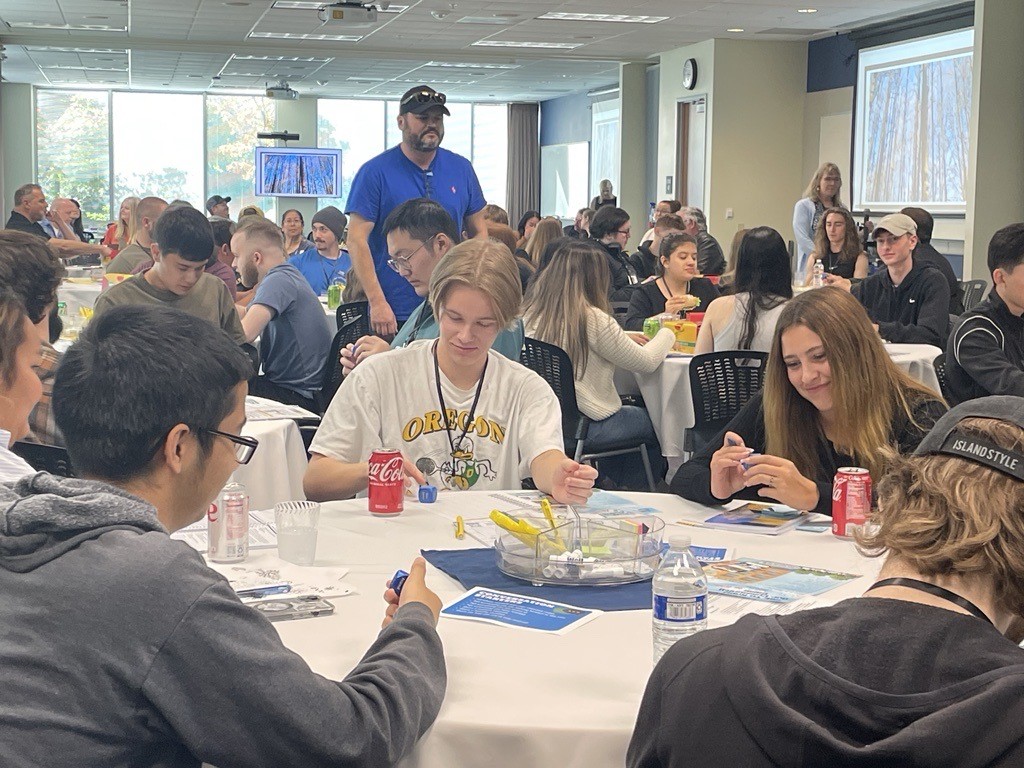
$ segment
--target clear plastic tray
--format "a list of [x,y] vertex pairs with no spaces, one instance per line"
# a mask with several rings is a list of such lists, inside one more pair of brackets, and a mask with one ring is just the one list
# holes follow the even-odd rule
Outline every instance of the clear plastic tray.
[[536,509],[522,509],[509,512],[513,517],[526,522],[539,531],[535,534],[514,533],[497,526],[494,546],[497,566],[505,574],[534,584],[583,585],[610,585],[637,582],[651,579],[660,560],[665,523],[656,516],[642,515],[626,518],[581,517],[570,507],[556,507],[554,528]]

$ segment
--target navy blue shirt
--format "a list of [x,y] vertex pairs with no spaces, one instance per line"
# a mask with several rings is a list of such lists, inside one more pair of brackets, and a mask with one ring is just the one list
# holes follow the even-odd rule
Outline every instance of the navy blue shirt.
[[427,197],[441,204],[453,219],[458,232],[462,231],[465,218],[480,211],[486,204],[480,184],[470,162],[464,157],[443,148],[438,148],[429,169],[423,170],[405,156],[399,145],[366,162],[355,175],[348,199],[346,214],[356,213],[375,225],[369,236],[369,246],[373,257],[376,274],[384,294],[398,320],[405,320],[422,301],[407,280],[387,265],[389,257],[382,227],[387,215],[402,202],[419,197]]
[[347,273],[351,266],[350,256],[346,250],[340,250],[338,259],[333,261],[320,255],[315,246],[311,246],[303,251],[298,252],[288,259],[288,263],[293,265],[306,279],[316,295],[325,295],[328,287],[336,278],[340,278],[342,282],[347,282]]
[[266,306],[272,312],[272,318],[262,332],[260,342],[261,361],[265,377],[274,384],[297,392],[306,397],[312,397],[314,391],[320,389],[321,375],[332,341],[327,318],[319,301],[298,269],[288,262],[271,269],[259,283],[252,303]]

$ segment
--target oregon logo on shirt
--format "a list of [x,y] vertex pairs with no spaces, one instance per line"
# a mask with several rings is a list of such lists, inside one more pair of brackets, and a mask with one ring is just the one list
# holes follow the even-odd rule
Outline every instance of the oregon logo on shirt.
[[[469,412],[464,410],[447,409],[446,413],[448,424],[450,429],[487,439],[496,444],[504,444],[506,429],[496,422],[480,416],[476,417],[472,425],[468,426]],[[404,426],[402,432],[403,441],[411,442],[423,435],[427,435],[446,430],[440,410],[433,410],[425,413],[422,417],[418,416],[412,418]]]

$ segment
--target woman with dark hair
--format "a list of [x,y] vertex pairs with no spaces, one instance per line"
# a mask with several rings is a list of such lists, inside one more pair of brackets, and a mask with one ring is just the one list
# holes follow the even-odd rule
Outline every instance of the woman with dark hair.
[[611,277],[609,292],[612,301],[629,300],[630,289],[639,283],[638,275],[625,249],[631,233],[631,224],[629,214],[623,209],[613,206],[605,206],[596,211],[590,226],[591,237],[606,253]]
[[707,278],[699,276],[697,266],[697,243],[694,237],[685,233],[666,236],[660,243],[659,275],[655,280],[641,284],[631,293],[629,310],[624,325],[627,330],[642,330],[645,318],[664,313],[677,314],[684,311],[697,310],[703,311],[720,296],[718,290]]
[[519,236],[517,247],[522,248],[528,241],[541,219],[540,212],[533,210],[524,213],[518,222],[517,229]]
[[832,274],[848,279],[868,277],[868,257],[862,246],[855,222],[849,211],[844,208],[834,207],[825,211],[816,228],[814,242],[814,250],[808,259],[804,277],[804,285],[811,285],[813,277],[813,266],[816,260],[822,260],[825,273]]
[[286,256],[289,257],[313,247],[313,243],[304,237],[303,233],[304,225],[304,218],[301,212],[296,209],[288,209],[283,213],[281,223],[285,238],[285,248]]
[[843,289],[827,287],[806,292],[787,302],[779,318],[769,353],[764,388],[745,405],[727,427],[675,473],[670,487],[679,495],[705,505],[723,504],[735,498],[770,499],[793,508],[831,514],[833,477],[840,467],[865,467],[877,481],[885,474],[893,455],[911,453],[946,407],[939,395],[895,366],[860,302]]
[[770,348],[777,320],[786,301],[792,297],[792,278],[788,249],[780,234],[770,227],[758,227],[748,231],[739,245],[732,286],[732,294],[716,299],[709,304],[696,343],[695,354],[732,349],[751,350],[767,352]]

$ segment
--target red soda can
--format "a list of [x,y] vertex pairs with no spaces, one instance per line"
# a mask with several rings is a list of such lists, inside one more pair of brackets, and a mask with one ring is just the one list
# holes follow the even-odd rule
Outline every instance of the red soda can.
[[380,449],[372,452],[368,464],[368,488],[369,510],[372,514],[384,516],[400,514],[404,509],[404,487],[405,483],[403,459],[401,452],[395,449]]
[[852,538],[854,529],[865,526],[870,514],[872,496],[871,492],[872,482],[868,469],[853,467],[845,467],[839,469],[834,479],[832,498],[832,534],[842,538]]

